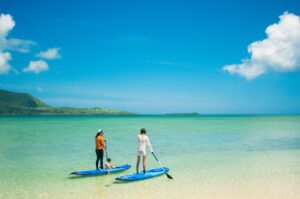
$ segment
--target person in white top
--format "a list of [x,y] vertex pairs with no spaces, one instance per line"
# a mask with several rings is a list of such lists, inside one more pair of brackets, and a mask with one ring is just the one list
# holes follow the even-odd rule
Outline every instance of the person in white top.
[[136,169],[137,175],[139,172],[139,167],[141,156],[143,157],[143,169],[144,175],[146,172],[146,147],[148,146],[151,152],[153,153],[153,150],[148,137],[146,134],[146,129],[144,128],[142,128],[139,135],[138,134],[137,147],[137,158]]

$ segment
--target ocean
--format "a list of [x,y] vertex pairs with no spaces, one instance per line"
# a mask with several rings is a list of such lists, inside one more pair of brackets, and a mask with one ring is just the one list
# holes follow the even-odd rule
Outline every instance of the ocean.
[[[0,199],[43,199],[47,198],[56,199],[113,199],[162,198],[175,199],[242,199],[300,199],[300,115],[294,115],[144,115],[138,116],[0,116]],[[120,183],[113,180],[119,176],[135,172],[136,150],[136,142],[139,131],[143,126],[146,130],[156,155],[163,164],[170,169],[169,174],[175,179],[171,180],[164,176],[147,180],[129,183]],[[131,164],[132,168],[122,173],[92,177],[75,177],[68,175],[71,171],[95,169],[95,135],[100,127],[107,132],[104,136],[107,140],[108,146],[108,153],[114,165]],[[147,169],[160,167],[149,152],[147,162]]]

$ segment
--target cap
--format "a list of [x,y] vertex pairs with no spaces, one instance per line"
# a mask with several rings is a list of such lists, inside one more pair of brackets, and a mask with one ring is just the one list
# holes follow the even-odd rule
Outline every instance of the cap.
[[103,129],[99,129],[98,132],[99,133],[103,132],[104,134],[104,130]]

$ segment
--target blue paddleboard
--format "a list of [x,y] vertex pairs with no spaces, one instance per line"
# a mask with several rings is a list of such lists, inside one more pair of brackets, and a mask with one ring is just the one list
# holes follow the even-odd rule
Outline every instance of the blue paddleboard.
[[135,174],[137,173],[121,176],[116,178],[116,180],[125,181],[135,181],[140,180],[147,179],[159,176],[164,174],[168,172],[169,170],[168,168],[164,167],[162,168],[158,168],[146,171],[146,174],[145,174],[142,172],[138,173],[140,174]]
[[84,171],[73,172],[69,174],[80,175],[101,175],[110,173],[114,173],[124,171],[132,167],[130,166],[132,165],[126,164],[125,165],[119,166],[115,168],[109,169],[90,170]]

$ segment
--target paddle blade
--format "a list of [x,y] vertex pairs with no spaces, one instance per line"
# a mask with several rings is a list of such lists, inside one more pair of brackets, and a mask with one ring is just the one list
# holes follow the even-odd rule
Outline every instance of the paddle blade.
[[169,179],[173,179],[172,175],[171,177],[167,172],[166,174]]

